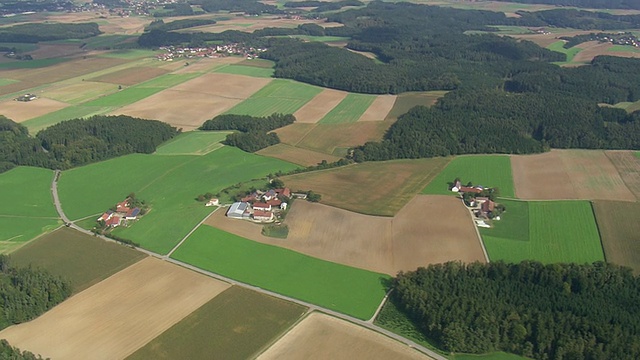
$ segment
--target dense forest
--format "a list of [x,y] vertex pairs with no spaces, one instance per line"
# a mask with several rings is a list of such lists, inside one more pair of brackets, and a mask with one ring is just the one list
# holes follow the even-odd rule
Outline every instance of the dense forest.
[[97,23],[71,23],[67,24],[59,23],[26,23],[0,28],[0,42],[13,43],[36,43],[42,41],[73,39],[82,39],[92,37],[101,34]]
[[22,165],[42,167],[54,169],[66,169],[136,152],[141,153],[153,153],[159,144],[175,136],[179,132],[173,127],[160,121],[139,119],[126,116],[95,116],[88,119],[75,119],[64,121],[39,132],[35,137],[31,137],[25,127],[10,120],[0,114],[0,169],[5,171],[16,165]]
[[43,358],[39,355],[35,355],[28,351],[22,351],[19,349],[10,345],[5,339],[0,339],[0,360],[42,360]]
[[585,8],[604,9],[640,9],[640,0],[495,0],[499,1],[528,4],[545,4],[559,6],[568,6]]
[[284,7],[291,8],[314,7],[313,11],[318,12],[333,11],[342,9],[343,7],[352,6],[362,6],[365,4],[358,0],[344,0],[331,2],[329,1],[304,0],[302,1],[292,1],[284,3]]
[[630,269],[604,263],[595,263],[591,265],[561,264],[542,265],[536,262],[523,262],[519,264],[506,264],[501,261],[488,264],[474,264],[449,263],[420,268],[413,272],[401,273],[395,278],[391,299],[396,306],[408,315],[424,334],[442,349],[451,352],[484,353],[494,351],[506,351],[538,359],[640,359],[640,278],[633,276]]
[[207,25],[211,25],[216,23],[216,21],[211,19],[185,19],[177,20],[166,23],[161,19],[153,20],[146,28],[145,26],[145,31],[156,30],[165,31],[169,31],[182,29],[194,27]]
[[257,15],[265,13],[276,14],[280,14],[284,12],[273,5],[265,4],[256,0],[188,0],[188,3],[192,5],[199,5],[204,11],[209,12],[227,11],[232,12],[243,12],[252,15]]
[[228,134],[224,142],[227,145],[234,146],[248,152],[254,152],[272,145],[278,144],[280,141],[276,133],[269,133],[269,131],[291,124],[296,120],[294,116],[290,114],[278,114],[276,113],[266,117],[256,117],[245,115],[241,115],[225,114],[206,121],[200,128],[200,130],[237,130],[241,132]]

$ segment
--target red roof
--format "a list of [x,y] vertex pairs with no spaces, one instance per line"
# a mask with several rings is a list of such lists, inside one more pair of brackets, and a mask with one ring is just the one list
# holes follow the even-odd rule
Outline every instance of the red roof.
[[100,221],[104,221],[108,220],[112,213],[110,212],[106,212],[104,213],[103,213],[101,217],[97,220]]
[[263,209],[270,209],[271,207],[271,205],[266,203],[261,203],[261,202],[259,203],[254,203],[253,206],[254,209],[258,208]]
[[110,226],[119,225],[120,223],[121,218],[118,216],[113,216],[113,217],[106,221],[105,224],[106,226]]
[[117,202],[116,211],[120,212],[124,212],[129,211],[128,200],[128,199],[122,202],[118,203]]
[[481,205],[481,207],[482,211],[487,212],[491,212],[493,211],[495,207],[495,203],[493,201],[489,200],[485,202]]
[[475,193],[478,194],[482,192],[482,190],[472,187],[468,187],[462,186],[461,188],[460,186],[459,192],[467,193],[467,192],[471,193]]
[[277,199],[272,199],[268,201],[265,203],[272,206],[279,206],[282,202],[281,200]]
[[255,210],[253,216],[256,217],[272,217],[272,213],[268,211]]
[[289,188],[285,188],[283,189],[275,189],[276,193],[280,195],[284,196],[288,198],[291,197],[291,193]]

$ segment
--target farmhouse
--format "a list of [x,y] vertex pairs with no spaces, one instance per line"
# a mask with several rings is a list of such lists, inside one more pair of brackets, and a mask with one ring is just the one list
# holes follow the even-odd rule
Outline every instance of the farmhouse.
[[272,206],[270,204],[266,203],[261,203],[257,202],[259,203],[254,203],[252,207],[253,207],[254,210],[266,211],[270,211],[272,210]]
[[37,96],[33,94],[27,93],[29,94],[25,94],[14,99],[14,100],[23,102],[27,102],[32,101],[37,99]]
[[128,203],[128,199],[125,199],[123,202],[117,203],[116,208],[116,212],[123,213],[127,213],[130,209]]
[[125,215],[125,219],[128,220],[135,220],[139,214],[141,209],[136,207],[136,208],[128,210]]
[[249,204],[245,202],[236,202],[231,205],[226,214],[228,217],[233,218],[239,219],[248,218],[249,216]]
[[269,211],[265,211],[255,210],[253,214],[253,218],[258,221],[271,221],[275,218],[274,217],[273,213]]
[[112,218],[112,217],[114,214],[114,212],[110,210],[101,215],[97,220],[98,221],[106,222],[107,221]]
[[120,225],[121,223],[122,218],[120,216],[116,215],[113,216],[105,222],[105,226],[109,228],[114,228]]

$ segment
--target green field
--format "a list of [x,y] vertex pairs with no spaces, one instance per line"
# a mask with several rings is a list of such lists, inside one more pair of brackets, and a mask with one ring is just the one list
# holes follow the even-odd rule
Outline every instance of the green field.
[[334,310],[362,319],[367,319],[372,316],[385,294],[385,282],[389,280],[389,276],[313,258],[287,249],[258,243],[205,225],[198,228],[176,251],[171,257],[228,277]]
[[128,228],[117,228],[114,234],[140,243],[142,247],[162,254],[166,253],[186,235],[201,220],[213,210],[194,200],[196,196],[208,192],[215,193],[230,185],[260,177],[282,170],[286,171],[294,169],[295,165],[279,160],[246,153],[234,147],[223,147],[206,155],[198,156],[175,155],[171,156],[134,154],[66,171],[61,176],[59,183],[59,193],[63,208],[70,219],[77,219],[103,212],[134,191],[137,197],[148,202],[151,208],[149,213]]
[[471,182],[475,185],[481,185],[487,187],[498,188],[502,197],[514,198],[515,196],[510,159],[508,156],[495,155],[489,155],[485,156],[459,156],[454,158],[449,164],[434,180],[430,182],[422,192],[425,194],[440,194],[445,195],[454,193],[449,190],[449,183],[452,183],[456,178],[460,178],[463,184]]
[[[522,202],[528,205],[528,239],[524,239],[523,230],[518,228],[523,225],[525,215],[519,213],[525,206],[511,206],[514,202],[505,202],[506,210],[494,229],[479,228],[491,261],[502,260],[510,262],[519,262],[523,260],[534,260],[546,263],[563,262],[588,263],[605,260],[598,230],[590,203],[586,201],[542,201]],[[513,230],[513,236],[509,235],[508,230]]]
[[564,64],[571,63],[576,54],[583,50],[577,46],[571,47],[573,48],[566,49],[562,46],[566,43],[562,39],[547,46],[546,48],[550,50],[562,53],[566,55],[566,61],[562,62],[558,62],[557,64]]
[[376,98],[376,96],[349,93],[343,100],[320,120],[319,123],[324,124],[351,123],[357,121],[373,102]]
[[3,86],[18,82],[17,80],[8,79],[4,79],[0,78],[0,86]]
[[252,66],[234,65],[229,65],[218,68],[214,72],[221,73],[243,75],[255,77],[260,77],[269,78],[273,77],[274,70],[270,68],[264,68]]
[[36,44],[32,43],[18,43],[0,42],[0,47],[13,48],[19,53],[23,52],[27,52],[36,50],[40,47]]
[[640,52],[640,49],[637,48],[632,46],[626,45],[613,45],[607,50],[610,52],[631,52],[636,53]]
[[629,267],[633,269],[636,274],[640,274],[640,223],[638,220],[638,214],[640,214],[640,203],[634,202],[594,201],[593,206],[599,230],[602,237],[602,242],[606,259],[609,262]]
[[226,112],[228,114],[236,114],[258,116],[267,116],[274,113],[291,114],[296,111],[322,91],[322,88],[309,85],[289,80],[275,79],[247,99]]
[[30,134],[34,135],[39,131],[45,128],[63,121],[75,118],[83,118],[95,115],[105,114],[113,109],[110,107],[98,107],[76,106],[71,106],[42,116],[31,119],[22,123],[22,124],[28,128]]
[[94,107],[120,107],[134,103],[161,91],[165,89],[161,87],[144,87],[136,86],[134,87],[126,88],[115,93],[101,97],[92,101],[86,102],[81,106]]
[[223,141],[230,132],[218,131],[191,131],[179,135],[157,148],[155,154],[160,155],[204,155],[223,146],[220,142]]
[[145,257],[142,253],[125,246],[105,241],[89,235],[84,234],[69,228],[63,227],[57,231],[47,234],[24,246],[11,255],[13,263],[19,266],[26,266],[30,265],[43,268],[55,275],[61,276],[71,282],[75,294],[123,269]]
[[297,321],[305,311],[304,307],[239,287],[233,286],[217,296],[127,358],[131,360],[140,359],[205,359],[216,358],[233,360],[254,358],[258,353],[273,342]]
[[236,64],[238,65],[249,66],[254,67],[271,69],[275,66],[275,62],[271,61],[272,60],[260,59],[246,59]]
[[159,88],[166,89],[180,84],[187,81],[198,77],[202,75],[202,73],[194,72],[196,73],[171,74],[167,74],[159,76],[153,79],[147,81],[136,86],[136,88]]

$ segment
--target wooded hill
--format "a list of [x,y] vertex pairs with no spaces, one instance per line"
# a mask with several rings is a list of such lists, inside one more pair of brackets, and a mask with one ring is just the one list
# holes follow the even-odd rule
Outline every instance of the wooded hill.
[[285,115],[276,113],[266,117],[256,117],[244,115],[223,114],[206,121],[200,128],[200,130],[237,130],[241,132],[227,135],[224,144],[237,147],[248,152],[254,152],[272,145],[278,144],[280,140],[277,134],[269,131],[291,124],[295,121],[295,117],[290,114]]
[[636,0],[495,0],[506,2],[530,4],[545,4],[559,6],[569,6],[585,8],[604,9],[640,9],[640,1]]
[[99,29],[98,23],[78,23],[74,24],[52,23],[26,23],[0,28],[0,42],[17,43],[36,43],[42,41],[46,41],[72,39],[82,39],[96,36],[102,33]]

